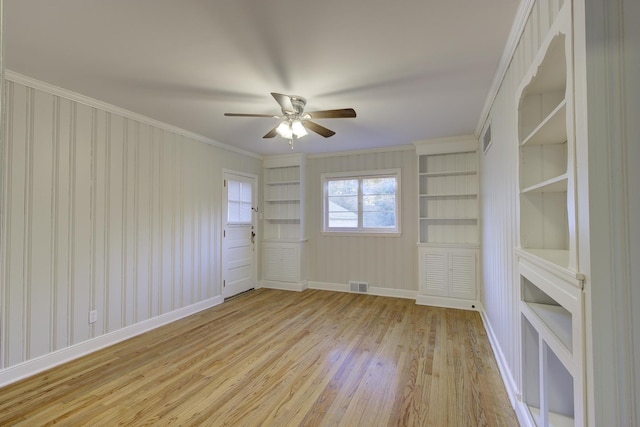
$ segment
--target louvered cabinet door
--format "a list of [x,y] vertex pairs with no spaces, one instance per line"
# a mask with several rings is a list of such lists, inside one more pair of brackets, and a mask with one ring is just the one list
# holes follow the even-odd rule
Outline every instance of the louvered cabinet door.
[[300,252],[299,245],[292,243],[283,243],[269,242],[263,244],[263,276],[264,280],[284,282],[296,282],[300,281]]
[[468,299],[476,299],[476,257],[475,253],[449,253],[449,271],[450,275],[449,286],[449,297]]
[[472,300],[476,300],[477,266],[477,250],[473,249],[451,248],[434,248],[420,247],[419,252],[419,269],[420,293],[424,295]]
[[300,250],[296,247],[286,247],[282,249],[282,281],[287,282],[298,282],[300,279],[300,256],[299,258]]
[[426,251],[421,254],[420,261],[420,266],[421,290],[425,295],[444,296],[448,296],[448,266],[447,253],[441,252]]
[[263,276],[265,280],[273,280],[277,281],[281,280],[283,273],[283,262],[282,257],[283,251],[281,247],[268,245],[264,245],[263,250]]

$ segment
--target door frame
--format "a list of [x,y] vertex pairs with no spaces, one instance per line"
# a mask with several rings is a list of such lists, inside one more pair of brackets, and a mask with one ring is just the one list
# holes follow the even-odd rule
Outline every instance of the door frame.
[[227,189],[225,182],[228,174],[251,179],[254,179],[255,188],[252,192],[252,224],[256,234],[256,238],[252,262],[253,266],[252,270],[256,280],[255,287],[257,288],[259,284],[258,271],[258,264],[260,247],[259,243],[260,239],[258,215],[259,205],[258,188],[259,190],[259,175],[232,169],[222,168],[222,181],[221,202],[220,231],[220,258],[219,263],[220,267],[219,280],[219,295],[224,298],[223,293],[224,274],[226,270],[224,263],[224,234],[226,225],[225,218],[227,218],[227,213],[223,210],[228,209],[227,196]]

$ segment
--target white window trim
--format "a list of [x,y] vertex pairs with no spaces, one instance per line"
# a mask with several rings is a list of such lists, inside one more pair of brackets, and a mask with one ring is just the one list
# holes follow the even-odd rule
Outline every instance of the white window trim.
[[[373,237],[397,237],[401,236],[401,168],[394,168],[392,169],[386,169],[357,171],[326,173],[321,174],[322,214],[322,228],[321,233],[324,235],[336,236]],[[379,176],[394,176],[397,182],[396,195],[396,221],[397,227],[391,230],[385,229],[359,229],[347,228],[341,229],[337,228],[329,229],[328,227],[327,204],[328,200],[327,195],[327,180],[339,178],[345,179],[350,178],[358,179]]]

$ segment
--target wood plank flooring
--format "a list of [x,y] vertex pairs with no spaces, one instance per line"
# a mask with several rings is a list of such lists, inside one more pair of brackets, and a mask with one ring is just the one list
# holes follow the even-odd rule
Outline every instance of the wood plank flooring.
[[504,388],[479,315],[475,312],[419,306],[412,300],[312,290],[300,293],[260,289],[235,298],[223,304],[38,375],[0,390],[0,425],[91,425],[330,426],[516,426],[517,422]]

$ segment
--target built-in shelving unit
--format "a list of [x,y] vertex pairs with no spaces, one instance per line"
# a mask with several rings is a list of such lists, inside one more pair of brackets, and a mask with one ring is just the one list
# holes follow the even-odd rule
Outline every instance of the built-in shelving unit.
[[280,240],[299,241],[304,239],[303,202],[302,198],[304,189],[302,179],[303,166],[297,156],[295,157],[265,159],[264,176],[264,218],[265,222],[264,240]]
[[519,89],[518,112],[520,241],[516,250],[520,280],[521,357],[522,399],[521,404],[531,426],[576,426],[584,424],[584,299],[582,287],[584,277],[580,274],[577,263],[576,211],[573,106],[573,83],[570,3],[565,3],[544,40]]
[[579,280],[561,281],[554,273],[539,269],[538,265],[522,258],[519,264],[521,295],[522,359],[523,403],[531,417],[532,425],[543,426],[566,426],[582,425],[584,406],[584,382],[583,378],[584,361],[583,357],[584,335],[583,295]]
[[450,306],[460,308],[475,308],[477,296],[477,270],[479,239],[479,212],[478,141],[472,137],[459,137],[415,142],[418,161],[419,271],[420,289],[417,302],[422,304]]
[[264,203],[263,218],[264,222],[263,249],[262,253],[263,265],[263,286],[284,289],[302,290],[305,285],[304,251],[306,239],[304,215],[305,175],[306,158],[300,154],[267,157],[264,161],[264,188],[263,199]]
[[[569,41],[570,33],[561,28],[565,19],[561,13],[522,84],[518,106],[520,159],[520,249],[548,260],[562,260],[561,267],[576,270],[575,238],[569,233],[575,229],[574,154],[572,78],[568,59],[572,49]],[[559,258],[554,254],[564,250],[567,254]],[[544,251],[551,251],[553,255],[546,255]]]
[[477,144],[476,140],[466,141],[435,140],[416,144],[418,157],[420,243],[427,244],[478,244],[478,171]]

